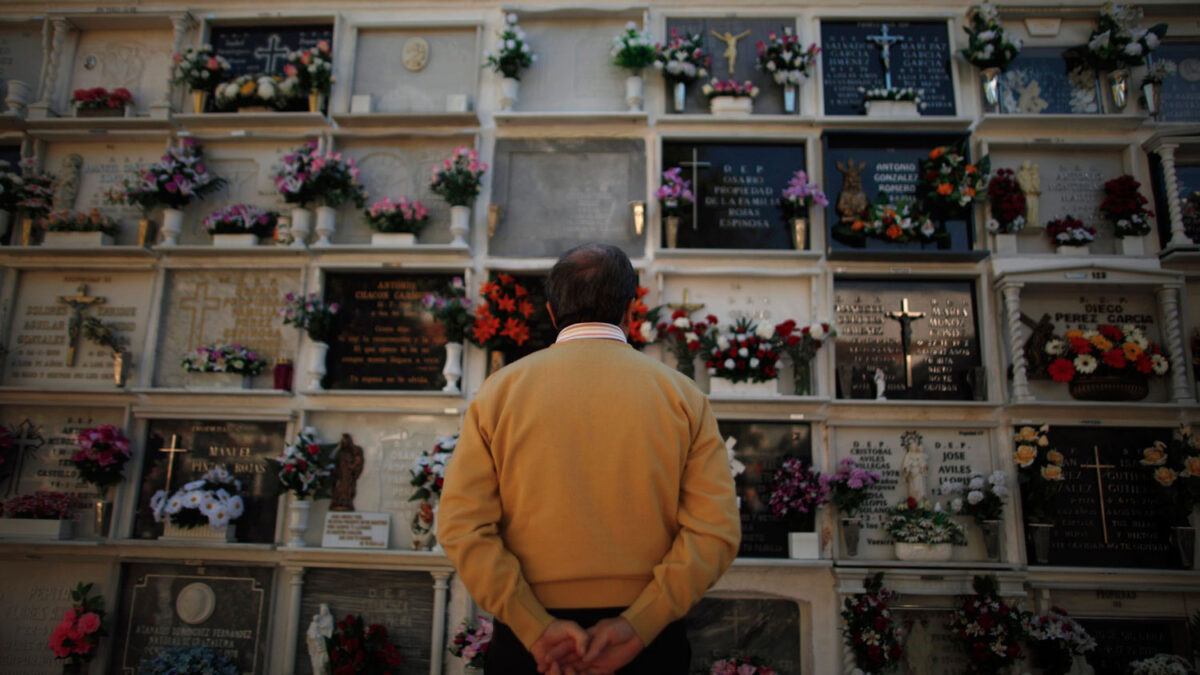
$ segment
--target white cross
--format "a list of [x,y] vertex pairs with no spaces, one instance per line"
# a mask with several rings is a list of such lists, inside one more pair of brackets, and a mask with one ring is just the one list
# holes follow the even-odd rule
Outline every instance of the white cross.
[[885,87],[891,90],[892,86],[890,68],[890,47],[895,43],[902,42],[905,38],[902,36],[888,34],[888,27],[886,23],[882,25],[881,35],[877,35],[867,36],[867,40],[882,48],[882,58],[885,77]]
[[45,440],[41,434],[40,429],[27,418],[12,431],[12,441],[17,449],[17,466],[9,483],[8,495],[17,494],[22,469],[25,457],[45,445]]
[[253,53],[256,59],[266,60],[265,72],[271,74],[276,72],[276,63],[279,58],[286,58],[290,52],[288,48],[282,44],[281,37],[277,34],[270,34],[267,46],[256,48]]

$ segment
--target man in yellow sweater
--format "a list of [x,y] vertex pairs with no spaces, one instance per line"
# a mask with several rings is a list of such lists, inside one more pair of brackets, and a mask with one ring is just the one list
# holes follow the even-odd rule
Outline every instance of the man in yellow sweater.
[[548,306],[559,333],[556,344],[503,368],[484,383],[468,409],[440,499],[438,538],[475,601],[497,619],[485,667],[489,675],[628,673],[667,675],[687,673],[690,654],[682,618],[734,560],[740,539],[740,526],[726,450],[708,402],[691,379],[628,346],[625,339],[636,297],[637,277],[626,255],[615,247],[591,244],[571,249],[554,265],[547,283]]

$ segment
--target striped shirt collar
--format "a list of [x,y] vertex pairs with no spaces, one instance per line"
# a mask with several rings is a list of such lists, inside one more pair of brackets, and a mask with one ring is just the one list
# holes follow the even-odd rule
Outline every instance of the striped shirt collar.
[[581,339],[606,339],[627,342],[624,332],[617,326],[612,324],[599,322],[573,324],[561,330],[557,336],[556,343],[561,343]]

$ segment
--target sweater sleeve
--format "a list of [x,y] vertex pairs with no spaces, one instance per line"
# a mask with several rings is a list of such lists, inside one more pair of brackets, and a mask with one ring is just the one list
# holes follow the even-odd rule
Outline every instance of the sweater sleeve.
[[481,607],[508,625],[527,648],[531,647],[553,619],[537,599],[522,572],[520,562],[506,547],[499,534],[501,511],[498,478],[487,435],[481,428],[477,406],[473,401],[466,414],[459,440],[449,463],[441,497],[438,518],[438,539],[471,595]]
[[725,571],[736,556],[741,536],[740,523],[732,477],[728,464],[727,452],[706,396],[696,422],[697,427],[684,469],[678,509],[678,532],[668,552],[653,570],[653,578],[630,607],[622,613],[642,640],[647,645],[671,622],[683,617]]

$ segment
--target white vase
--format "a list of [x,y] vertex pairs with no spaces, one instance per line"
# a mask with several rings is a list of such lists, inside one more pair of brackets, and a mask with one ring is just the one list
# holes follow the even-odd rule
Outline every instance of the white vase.
[[820,557],[820,542],[818,532],[788,532],[788,556],[792,559],[815,559]]
[[[1129,236],[1117,239],[1117,249],[1119,254],[1127,256],[1142,256],[1146,255],[1145,236]],[[4,231],[0,228],[0,232]]]
[[644,100],[644,79],[639,75],[634,75],[627,78],[625,82],[625,100],[629,108],[629,112],[641,112]]
[[213,247],[224,247],[235,248],[254,247],[258,245],[259,241],[258,236],[254,234],[247,233],[243,234],[212,234]]
[[997,255],[1011,256],[1017,254],[1017,233],[994,233],[993,253]]
[[470,224],[471,206],[454,205],[450,209],[450,231],[454,238],[450,245],[459,246],[466,246],[467,242],[465,238],[469,232]]
[[306,241],[312,229],[312,211],[301,207],[292,208],[291,217],[290,230],[292,238],[292,242],[290,246],[294,248],[306,248]]
[[71,539],[74,521],[69,519],[59,520],[19,518],[6,518],[0,518],[0,538],[19,538],[60,540]]
[[778,384],[776,380],[771,380],[764,382],[736,382],[716,376],[709,377],[711,395],[750,397],[757,397],[776,396],[778,392]]
[[462,359],[463,347],[462,343],[454,342],[449,342],[445,344],[446,356],[446,361],[442,372],[447,384],[443,387],[442,392],[450,394],[457,394],[461,393],[458,383],[462,373],[462,368],[461,363]]
[[330,237],[336,230],[336,218],[337,212],[335,208],[330,206],[321,206],[316,209],[316,231],[318,238],[314,245],[319,246],[327,246],[331,244]]
[[934,544],[918,543],[894,542],[896,559],[903,561],[934,562],[947,562],[953,557],[953,544],[945,543]]
[[27,113],[27,107],[31,100],[32,89],[28,83],[19,80],[9,79],[7,82],[8,91],[5,103],[7,104],[8,112],[19,118],[24,118]]
[[49,247],[72,248],[91,248],[113,244],[113,239],[110,235],[97,231],[86,232],[66,231],[59,232],[53,231],[48,231],[44,233],[43,246]]
[[913,101],[893,101],[875,100],[867,102],[870,105],[866,105],[867,117],[876,118],[911,117],[915,117],[919,115],[916,103]]
[[753,104],[753,99],[745,96],[715,96],[710,101],[710,109],[713,116],[726,116],[741,117],[751,115]]
[[371,242],[373,246],[386,247],[410,247],[415,244],[416,238],[414,234],[410,233],[389,233],[377,232],[372,234]]
[[312,344],[308,366],[308,372],[311,382],[310,386],[312,390],[322,390],[321,380],[327,374],[326,363],[326,359],[329,346],[326,342],[315,341]]
[[1086,256],[1089,252],[1089,248],[1086,246],[1080,246],[1060,245],[1055,247],[1056,254],[1070,256]]
[[163,535],[159,539],[172,540],[195,541],[236,542],[236,524],[230,523],[220,529],[215,529],[208,525],[204,525],[192,528],[184,528],[167,521],[164,525]]
[[290,547],[306,547],[304,536],[308,529],[312,502],[306,499],[297,498],[292,496],[288,514],[288,529],[290,538],[286,545]]
[[159,246],[176,246],[183,229],[183,211],[178,209],[166,208],[163,212],[163,220],[161,229],[162,239]]
[[506,112],[512,111],[514,104],[518,101],[519,85],[519,80],[505,77],[501,79],[500,86],[500,102],[501,111]]

